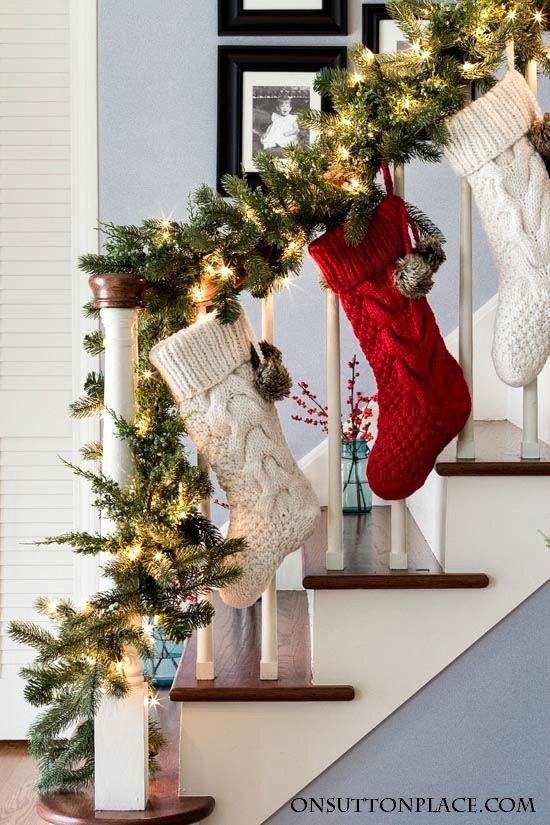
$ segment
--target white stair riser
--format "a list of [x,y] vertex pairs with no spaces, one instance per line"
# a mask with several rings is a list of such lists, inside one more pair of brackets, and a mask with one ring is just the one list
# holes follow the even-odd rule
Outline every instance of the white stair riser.
[[550,534],[550,477],[477,476],[448,478],[445,527],[445,567],[447,572],[488,572],[498,582],[499,590],[506,591],[509,585],[520,596],[517,586],[521,581],[530,592],[550,576],[550,550],[545,545],[543,535]]
[[182,732],[180,752],[180,793],[188,795],[207,795],[215,783],[216,807],[207,825],[260,825],[304,785],[311,781],[348,748],[349,728],[353,726],[355,702],[289,702],[231,703],[182,703]]

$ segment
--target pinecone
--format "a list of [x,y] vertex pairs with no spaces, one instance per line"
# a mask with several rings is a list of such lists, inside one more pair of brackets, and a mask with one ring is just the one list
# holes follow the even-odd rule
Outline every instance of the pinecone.
[[393,280],[396,288],[404,297],[415,299],[423,297],[430,291],[434,284],[433,277],[433,269],[428,261],[420,254],[415,250],[410,255],[399,261],[399,265],[393,274]]
[[414,251],[422,257],[429,265],[434,275],[447,258],[441,242],[438,238],[430,236],[418,242]]
[[255,348],[251,345],[251,360],[255,375],[255,385],[260,395],[268,402],[278,401],[289,395],[292,385],[292,380],[286,368],[282,362],[282,354],[276,347],[262,340],[259,345],[265,360],[261,363]]
[[541,119],[534,121],[528,133],[528,136],[536,151],[540,154],[544,161],[547,169],[550,173],[550,113],[546,112]]

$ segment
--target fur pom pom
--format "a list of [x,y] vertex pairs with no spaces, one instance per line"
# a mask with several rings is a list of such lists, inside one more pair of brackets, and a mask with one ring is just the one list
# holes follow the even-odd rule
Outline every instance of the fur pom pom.
[[434,275],[446,260],[446,255],[441,242],[437,237],[429,236],[418,242],[414,251],[422,257],[430,266]]
[[400,260],[398,268],[394,271],[393,276],[394,284],[396,288],[404,297],[416,299],[425,296],[433,286],[433,271],[428,262],[420,255],[413,251],[409,256]]
[[395,287],[402,295],[408,298],[417,299],[427,295],[434,284],[433,276],[446,258],[441,242],[436,237],[428,237],[418,242],[416,247],[410,255],[400,260],[398,267],[394,272],[393,277]]
[[542,119],[534,121],[528,133],[528,137],[536,150],[545,160],[550,160],[550,113],[545,113]]
[[286,368],[282,362],[282,355],[279,349],[262,340],[259,345],[265,360],[261,363],[255,348],[251,345],[251,360],[255,375],[255,385],[260,395],[268,402],[278,401],[289,395],[292,385],[292,380]]

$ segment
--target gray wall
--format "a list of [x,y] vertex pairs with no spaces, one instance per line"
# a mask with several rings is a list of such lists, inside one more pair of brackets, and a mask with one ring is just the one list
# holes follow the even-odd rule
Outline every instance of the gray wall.
[[[307,795],[342,796],[426,795],[534,795],[540,807],[537,814],[488,817],[490,821],[547,823],[549,810],[548,774],[550,733],[547,706],[550,684],[547,662],[550,631],[550,590],[547,586],[315,782]],[[99,74],[100,88],[100,195],[102,219],[120,222],[139,222],[143,217],[173,212],[176,217],[185,217],[188,194],[200,183],[215,184],[216,130],[216,49],[218,44],[215,0],[100,0]],[[325,397],[325,369],[324,300],[311,262],[293,287],[277,296],[277,339],[295,380],[305,379]],[[445,163],[435,167],[414,167],[408,171],[407,197],[425,210],[446,233],[449,262],[441,273],[431,299],[444,335],[457,325],[458,183]],[[284,809],[270,821],[275,825],[305,821],[314,825],[319,822],[423,823],[427,821],[470,824],[472,817],[388,816],[384,818],[298,815]],[[475,305],[483,304],[496,290],[496,274],[476,217]],[[281,406],[281,416],[292,450],[300,457],[315,445],[319,433],[290,422],[289,404]],[[350,44],[360,39],[360,0],[350,0]],[[344,321],[343,361],[359,348]],[[259,306],[244,299],[258,329]],[[321,39],[295,38],[292,43],[303,45],[319,43]],[[542,99],[549,98],[547,83],[543,85]],[[282,41],[271,38],[260,40],[266,45]]]
[[550,820],[549,768],[550,764],[550,715],[547,708],[550,691],[550,670],[548,664],[550,629],[550,585],[546,585],[406,704],[402,707],[297,796],[304,797],[382,798],[387,797],[478,797],[480,803],[489,797],[533,797],[535,813],[495,814],[361,814],[297,814],[287,805],[267,821],[271,825],[384,825],[473,825],[478,823],[547,825]]

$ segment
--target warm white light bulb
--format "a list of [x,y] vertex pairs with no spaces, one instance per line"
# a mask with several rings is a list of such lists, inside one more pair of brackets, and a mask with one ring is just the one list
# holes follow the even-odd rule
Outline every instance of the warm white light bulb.
[[126,551],[127,557],[132,561],[138,558],[142,551],[142,546],[139,544],[137,544],[132,547]]

